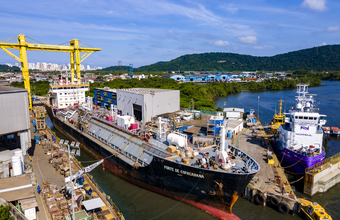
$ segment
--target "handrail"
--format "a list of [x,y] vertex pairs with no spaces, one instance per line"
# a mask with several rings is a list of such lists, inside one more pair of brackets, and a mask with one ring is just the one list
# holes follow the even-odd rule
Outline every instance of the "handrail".
[[[95,185],[98,190],[105,198],[112,207],[113,207],[120,217],[124,215],[120,212],[120,211],[118,207],[114,204],[110,196],[108,196],[105,192],[94,179],[92,175],[88,173],[84,174],[87,175],[92,182],[94,186]],[[80,168],[84,168],[83,167],[80,161],[78,161],[75,157],[71,158],[77,163]]]
[[321,162],[314,164],[313,167],[305,169],[305,173],[313,173],[318,172],[327,168],[332,164],[332,165],[337,163],[340,162],[340,153],[338,153],[334,155],[333,156],[328,158]]

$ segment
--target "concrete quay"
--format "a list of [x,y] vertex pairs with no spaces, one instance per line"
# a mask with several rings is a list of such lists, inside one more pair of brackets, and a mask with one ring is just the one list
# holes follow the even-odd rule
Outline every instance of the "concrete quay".
[[[297,200],[297,199],[276,156],[268,139],[269,138],[257,138],[253,136],[252,131],[253,130],[245,129],[233,138],[234,146],[245,152],[255,159],[260,164],[260,170],[248,185],[245,191],[245,197],[249,200],[257,204],[265,206],[268,205],[276,209],[283,214],[299,212],[301,207]],[[267,159],[268,148],[275,164],[269,164]],[[282,193],[282,183],[284,183],[284,193]],[[264,134],[264,130],[260,131]]]
[[[33,133],[33,126],[31,122],[31,130],[32,146],[30,152],[33,169],[36,179],[37,184],[35,185],[42,187],[44,181],[48,180],[55,185],[60,189],[65,185],[65,177],[59,174],[57,170],[54,168],[50,162],[52,156],[45,153],[48,151],[52,151],[57,144],[53,142],[51,137],[52,135],[57,136],[48,128],[44,130]],[[86,187],[91,188],[93,190],[93,194],[96,194],[104,202],[105,206],[101,207],[101,211],[95,214],[100,215],[102,219],[124,219],[124,217],[119,211],[119,210],[111,200],[111,199],[107,197],[104,191],[100,189],[100,188],[93,179],[91,175],[87,174],[83,174],[86,185]],[[47,206],[41,194],[38,194],[37,190],[35,190],[35,193],[38,205],[37,219],[40,220],[44,219],[48,220],[52,219],[51,215],[48,211]],[[83,168],[79,162],[75,158],[71,157],[72,158],[71,165],[72,174],[76,173]],[[35,135],[39,135],[41,140],[40,144],[36,144],[34,137]],[[31,121],[36,119],[31,116]],[[58,137],[56,143],[60,143]]]
[[304,181],[304,193],[309,195],[312,196],[317,193],[324,193],[337,184],[340,183],[340,153],[337,154],[327,159],[326,159],[321,163],[315,164],[314,167],[306,170]]

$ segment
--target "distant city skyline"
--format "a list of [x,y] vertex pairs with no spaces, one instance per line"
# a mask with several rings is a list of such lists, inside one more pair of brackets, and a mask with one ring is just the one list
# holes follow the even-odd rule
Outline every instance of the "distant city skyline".
[[[0,40],[8,38],[19,34],[23,34],[46,44],[61,44],[76,39],[103,50],[92,54],[81,64],[86,65],[106,67],[118,65],[119,60],[124,67],[132,64],[136,67],[152,64],[160,61],[169,61],[186,54],[213,52],[227,52],[257,56],[271,56],[298,50],[326,45],[340,44],[340,2],[336,0],[290,0],[282,1],[248,0],[241,1],[233,0],[224,1],[220,0],[202,0],[192,1],[170,0],[148,0],[138,1],[134,0],[116,1],[99,0],[95,1],[69,1],[65,0],[53,1],[34,0],[30,1],[14,1],[4,0],[1,5],[0,12]],[[70,57],[68,53],[62,53],[39,51],[28,51],[28,62],[69,63]],[[17,61],[0,49],[0,63],[13,63]],[[11,50],[17,55],[19,51]]]
[[[38,62],[36,63],[28,63],[28,69],[31,70],[35,69],[43,71],[69,71],[71,65],[69,64],[61,64],[51,63],[41,62],[43,63]],[[97,67],[91,68],[90,65],[86,65],[86,69],[84,65],[80,64],[80,69],[81,71],[90,70],[100,70],[103,68],[101,67]],[[21,65],[18,63],[10,64],[12,63],[5,63],[5,65],[7,65],[11,67],[14,66],[21,68]]]

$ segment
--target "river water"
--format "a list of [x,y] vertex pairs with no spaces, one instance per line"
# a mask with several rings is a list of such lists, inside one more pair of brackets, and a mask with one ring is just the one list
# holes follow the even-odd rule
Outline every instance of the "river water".
[[[113,201],[119,208],[126,220],[171,219],[181,219],[210,220],[217,219],[204,212],[191,206],[169,198],[154,193],[131,184],[117,177],[107,170],[103,171],[102,167],[98,167],[91,172],[97,182],[108,195],[110,195]],[[259,117],[263,124],[270,122],[274,114],[278,112],[278,100],[283,99],[286,103],[282,106],[288,110],[294,104],[295,90],[286,90],[273,92],[269,91],[254,93],[248,92],[244,92],[223,98],[216,101],[217,106],[223,107],[238,107],[246,110],[253,109],[257,112],[259,108],[260,115]],[[335,126],[340,127],[340,91],[340,82],[332,82],[324,81],[320,87],[309,88],[310,94],[318,94],[315,98],[318,102],[319,112],[328,116],[327,126]],[[233,213],[242,219],[271,219],[301,219],[300,215],[283,215],[271,208],[259,206],[252,203],[240,197],[233,208]],[[313,196],[312,198],[300,192],[296,192],[297,196],[311,200],[320,203],[334,219],[340,219],[340,212],[338,204],[340,203],[340,183],[326,193]],[[328,157],[340,152],[340,139],[332,138],[325,147]],[[83,166],[89,165],[95,162],[86,152],[82,151],[78,160],[82,161]],[[57,136],[64,138],[58,131]]]

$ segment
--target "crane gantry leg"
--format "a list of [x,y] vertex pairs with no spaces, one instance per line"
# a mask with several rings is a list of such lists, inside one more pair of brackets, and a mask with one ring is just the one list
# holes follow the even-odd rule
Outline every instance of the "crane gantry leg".
[[71,83],[74,84],[74,71],[75,73],[74,68],[74,52],[70,52],[70,63],[71,77]]
[[25,37],[24,35],[20,35],[18,36],[18,40],[20,47],[20,54],[22,71],[23,75],[24,85],[28,92],[29,105],[29,109],[32,110],[32,105],[31,92],[29,75],[27,59],[27,46],[26,42]]

